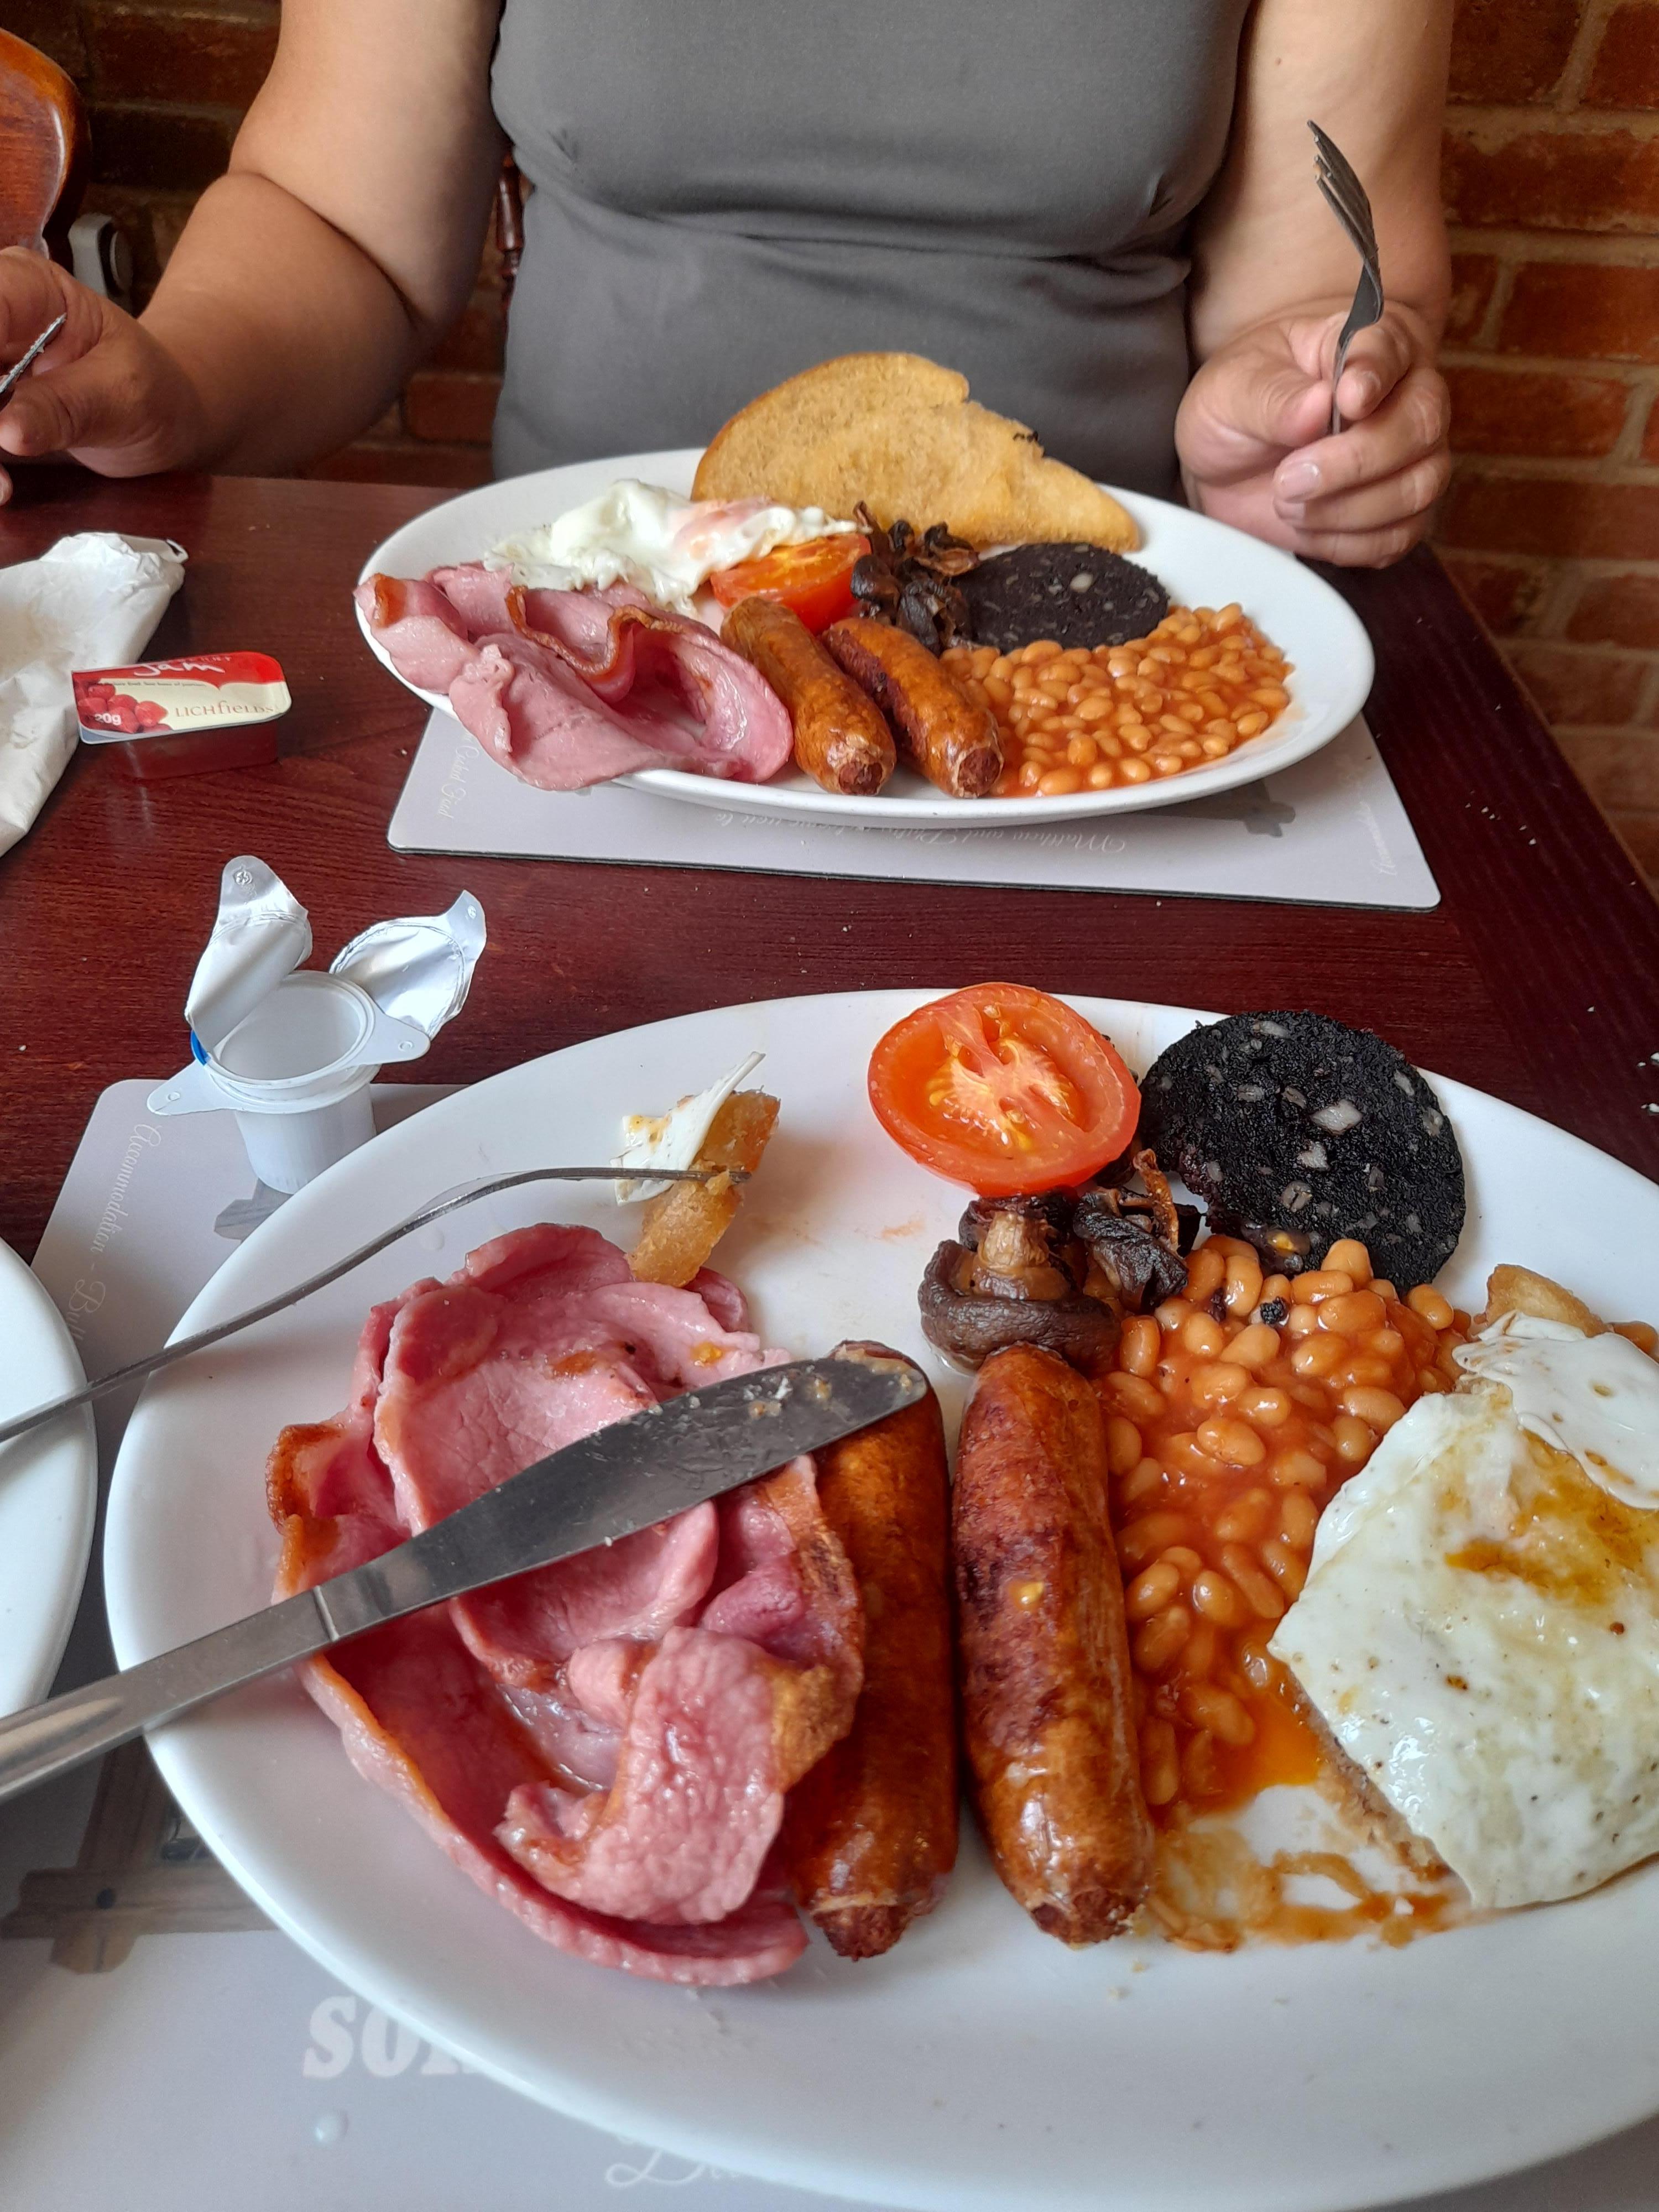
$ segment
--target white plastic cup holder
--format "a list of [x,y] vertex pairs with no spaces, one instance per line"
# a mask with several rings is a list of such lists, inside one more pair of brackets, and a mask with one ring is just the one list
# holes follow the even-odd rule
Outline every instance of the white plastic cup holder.
[[386,1018],[362,987],[329,974],[304,970],[289,975],[226,1037],[202,1066],[221,1103],[234,1110],[251,1164],[262,1182],[290,1194],[374,1135],[369,1090],[380,1062],[365,1058]]

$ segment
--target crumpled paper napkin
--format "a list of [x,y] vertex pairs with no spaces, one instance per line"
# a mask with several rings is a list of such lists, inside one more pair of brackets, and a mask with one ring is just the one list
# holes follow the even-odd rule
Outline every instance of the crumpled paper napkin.
[[73,751],[77,734],[70,672],[130,664],[140,655],[184,574],[185,553],[170,541],[88,532],[64,538],[40,558],[0,569],[0,854],[9,849],[29,830]]

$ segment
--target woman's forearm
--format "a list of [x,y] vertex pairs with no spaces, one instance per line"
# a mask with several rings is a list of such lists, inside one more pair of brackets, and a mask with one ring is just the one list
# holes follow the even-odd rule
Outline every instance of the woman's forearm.
[[1449,265],[1439,186],[1439,155],[1449,36],[1450,0],[1257,0],[1243,51],[1233,133],[1224,168],[1195,222],[1189,326],[1195,360],[1204,362],[1259,323],[1347,308],[1358,272],[1356,253],[1316,190],[1309,118],[1327,129],[1364,182],[1372,205],[1387,296],[1417,321],[1431,350],[1437,343],[1449,291]]
[[280,473],[350,440],[382,411],[434,334],[422,329],[392,283],[366,252],[282,186],[260,175],[233,173],[216,181],[198,202],[141,325],[175,360],[200,402],[193,420],[180,421],[173,465],[252,473]]

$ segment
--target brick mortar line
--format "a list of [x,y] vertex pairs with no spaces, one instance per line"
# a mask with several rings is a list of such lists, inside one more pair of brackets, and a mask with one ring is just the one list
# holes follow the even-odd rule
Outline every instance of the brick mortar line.
[[1533,570],[1549,566],[1572,569],[1587,582],[1633,574],[1642,580],[1659,581],[1659,558],[1648,559],[1577,555],[1561,556],[1456,547],[1436,547],[1442,555],[1455,560],[1466,557]]
[[1659,112],[1648,109],[1574,109],[1564,111],[1547,106],[1498,104],[1449,103],[1446,112],[1446,130],[1462,142],[1482,136],[1504,144],[1523,136],[1591,138],[1620,134],[1649,140],[1659,135]]
[[1448,236],[1452,252],[1498,258],[1501,268],[1511,269],[1522,261],[1576,262],[1610,267],[1647,268],[1659,265],[1659,232],[1621,234],[1531,230],[1514,225],[1481,227],[1449,223]]
[[1514,480],[1531,477],[1554,482],[1576,483],[1597,489],[1619,488],[1659,489],[1659,464],[1644,464],[1638,467],[1624,466],[1616,475],[1611,472],[1606,456],[1582,459],[1475,454],[1461,453],[1454,447],[1453,457],[1465,474]]
[[1514,375],[1543,373],[1576,377],[1599,376],[1631,384],[1652,379],[1655,366],[1648,362],[1596,356],[1563,356],[1541,354],[1488,351],[1465,345],[1442,347],[1439,357],[1441,367],[1474,368]]
[[1590,0],[1583,12],[1555,91],[1555,111],[1564,113],[1577,111],[1600,51],[1606,27],[1620,0]]
[[262,0],[242,0],[241,5],[224,4],[224,0],[82,0],[82,15],[89,22],[115,19],[158,19],[170,22],[225,23],[267,29],[278,21],[280,10],[276,4],[262,4]]
[[[228,104],[179,102],[157,97],[137,99],[100,99],[94,96],[88,104],[89,118],[94,132],[94,164],[96,158],[96,127],[99,116],[149,116],[167,123],[189,118],[209,120],[230,125],[233,134],[245,118],[246,109]],[[191,187],[155,186],[155,191],[191,191]],[[139,186],[127,188],[147,191],[151,187]]]

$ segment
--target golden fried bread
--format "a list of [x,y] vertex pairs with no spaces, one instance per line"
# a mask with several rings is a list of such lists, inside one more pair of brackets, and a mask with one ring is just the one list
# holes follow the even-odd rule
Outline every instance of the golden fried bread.
[[883,527],[903,517],[921,528],[940,520],[975,544],[1077,540],[1127,552],[1139,544],[1138,531],[1123,507],[1080,473],[1045,456],[1031,431],[970,401],[966,378],[916,355],[865,352],[825,362],[759,396],[724,426],[703,455],[692,489],[699,501],[764,496],[797,507],[816,506],[845,519],[862,500]]

